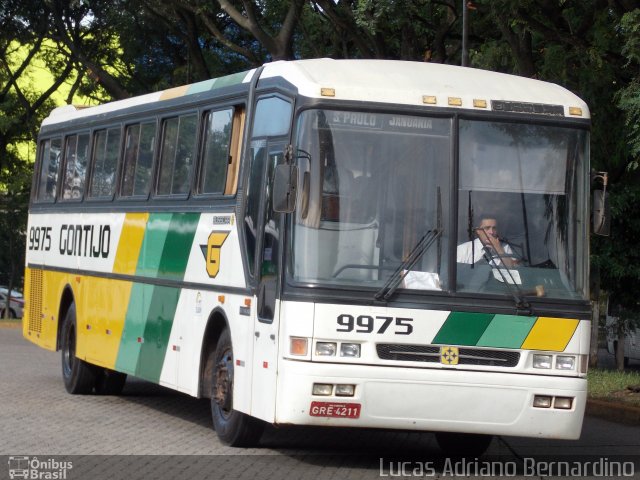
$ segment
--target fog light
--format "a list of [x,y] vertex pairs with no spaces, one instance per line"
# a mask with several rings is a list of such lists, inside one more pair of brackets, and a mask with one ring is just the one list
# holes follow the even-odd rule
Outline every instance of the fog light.
[[559,409],[571,409],[572,407],[572,402],[573,398],[571,397],[555,397],[554,402],[554,408]]
[[290,337],[290,351],[291,355],[303,356],[307,356],[308,346],[308,339],[299,337]]
[[330,342],[317,342],[315,350],[316,355],[321,356],[335,356],[336,354],[337,344]]
[[340,357],[360,357],[360,344],[352,343],[342,343],[340,346]]
[[575,370],[575,356],[556,356],[556,369],[563,370]]
[[533,402],[533,406],[537,408],[551,408],[552,398],[553,397],[549,396],[535,395],[534,398]]
[[330,396],[332,393],[333,389],[333,385],[331,384],[322,384],[314,383],[313,386],[312,393],[313,395],[322,396]]
[[355,385],[339,384],[337,385],[336,386],[335,395],[338,396],[348,396],[350,397],[354,396],[355,389]]
[[533,354],[533,368],[544,369],[550,369],[552,365],[552,355],[547,355]]

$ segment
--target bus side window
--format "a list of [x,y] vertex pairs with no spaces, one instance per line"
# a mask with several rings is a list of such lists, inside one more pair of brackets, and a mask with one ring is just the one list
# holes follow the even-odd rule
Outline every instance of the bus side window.
[[119,152],[121,132],[119,128],[114,128],[107,130],[102,130],[96,133],[94,142],[93,157],[93,167],[90,185],[89,197],[93,198],[108,198],[112,197],[115,191],[115,182],[117,165],[119,156]]
[[234,111],[232,108],[218,111],[211,111],[207,113],[205,123],[203,149],[203,158],[199,192],[203,194],[223,194],[226,190],[225,186],[234,157],[235,152],[230,152]]
[[81,199],[84,189],[87,162],[89,146],[89,134],[82,134],[80,135],[74,135],[67,137],[66,141],[65,160],[65,171],[62,190],[62,200],[73,200],[77,201]]
[[190,187],[191,171],[196,152],[197,114],[189,114],[167,119],[163,123],[163,132],[160,169],[157,193],[161,195],[185,195],[189,193]]
[[40,144],[40,175],[37,190],[37,201],[41,202],[52,201],[55,199],[61,154],[61,138],[54,138],[46,140]]
[[148,196],[152,169],[156,127],[155,122],[146,123],[127,126],[125,137],[124,172],[121,193],[122,197],[144,197]]

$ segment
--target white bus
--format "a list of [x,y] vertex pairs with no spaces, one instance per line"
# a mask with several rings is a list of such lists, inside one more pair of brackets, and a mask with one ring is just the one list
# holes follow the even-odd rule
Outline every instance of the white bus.
[[[586,372],[590,333],[588,292],[589,110],[584,102],[566,89],[540,81],[474,69],[415,62],[319,59],[274,63],[246,72],[90,108],[62,107],[52,112],[41,127],[28,226],[24,336],[41,347],[62,352],[62,373],[66,389],[73,394],[118,394],[130,374],[194,396],[211,398],[213,424],[219,437],[233,447],[256,444],[266,423],[434,431],[445,451],[464,444],[473,454],[485,450],[493,434],[572,439],[580,436],[586,398]],[[499,231],[494,252],[478,236],[488,217]],[[458,263],[458,246],[470,241],[475,263]]]

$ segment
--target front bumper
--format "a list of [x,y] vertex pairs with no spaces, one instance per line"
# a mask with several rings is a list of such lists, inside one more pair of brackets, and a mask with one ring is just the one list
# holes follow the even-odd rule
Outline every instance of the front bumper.
[[[318,363],[294,361],[282,359],[279,366],[276,414],[275,423],[280,424],[356,427],[473,433],[564,439],[578,439],[581,431],[587,395],[587,381],[583,378],[472,371],[457,369],[425,369]],[[361,405],[359,418],[341,418],[310,416],[311,402],[355,403]],[[356,384],[354,397],[312,396],[313,383]],[[532,406],[534,395],[574,398],[570,409],[540,408]]]

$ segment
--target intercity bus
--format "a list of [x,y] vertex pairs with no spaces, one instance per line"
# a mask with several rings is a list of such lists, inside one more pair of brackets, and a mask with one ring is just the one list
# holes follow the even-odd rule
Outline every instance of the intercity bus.
[[[416,62],[319,59],[270,63],[254,70],[88,108],[60,107],[44,120],[40,132],[28,224],[24,337],[44,348],[61,351],[63,381],[71,394],[119,394],[128,374],[198,397],[210,398],[214,428],[222,441],[236,447],[257,443],[266,424],[382,428],[433,432],[445,451],[464,445],[476,454],[486,449],[493,434],[576,440],[580,436],[586,399],[586,373],[591,321],[588,292],[589,174],[589,108],[580,98],[558,85],[476,69]],[[474,240],[485,217],[492,217],[513,262],[501,262],[481,243],[482,256],[476,263],[457,263],[457,246]]]

